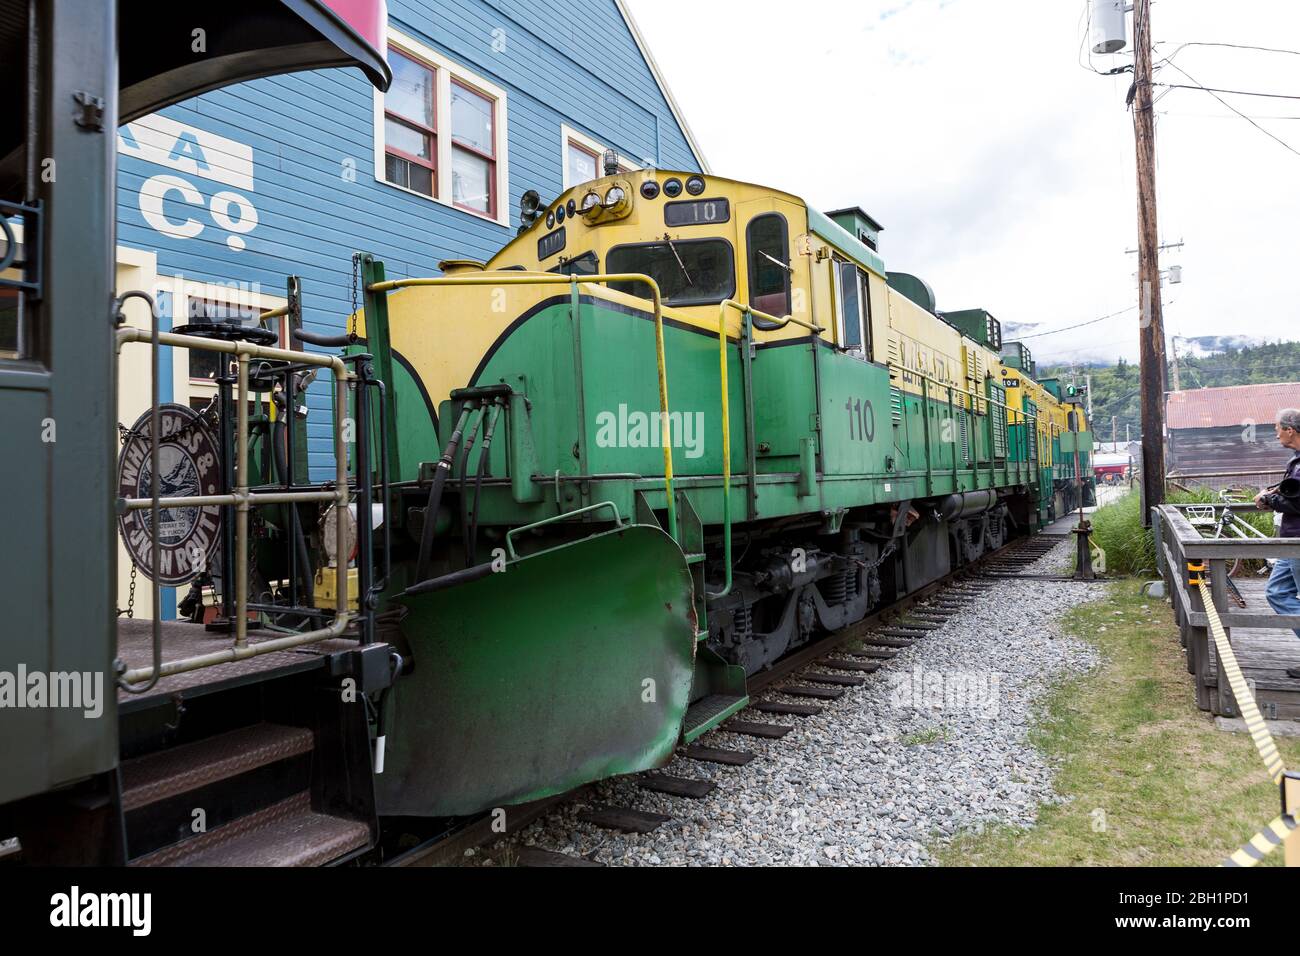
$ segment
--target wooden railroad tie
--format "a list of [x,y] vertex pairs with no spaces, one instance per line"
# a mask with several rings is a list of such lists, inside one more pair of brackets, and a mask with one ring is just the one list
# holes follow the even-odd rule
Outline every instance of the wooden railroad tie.
[[898,655],[898,648],[878,646],[879,647],[866,647],[856,650],[843,650],[839,652],[849,657],[860,658],[878,661],[889,661]]
[[694,744],[685,747],[680,751],[681,755],[689,759],[723,765],[738,766],[744,766],[756,758],[754,753],[747,751],[705,746]]
[[717,784],[711,781],[685,778],[659,773],[647,773],[637,781],[640,788],[655,792],[692,799],[701,799],[716,789]]
[[521,852],[518,859],[518,865],[522,867],[603,867],[604,864],[579,857],[533,847],[529,847]]
[[863,644],[870,646],[903,649],[911,646],[915,643],[915,639],[898,633],[884,634],[882,631],[882,636],[874,636],[864,639]]
[[793,730],[793,726],[767,723],[732,720],[722,725],[721,730],[733,733],[767,739],[781,739]]
[[786,685],[776,689],[779,693],[799,697],[805,697],[822,700],[837,700],[846,692],[841,689],[826,688],[807,685]]
[[804,717],[815,716],[823,712],[824,708],[818,705],[810,704],[789,703],[776,701],[761,701],[751,705],[753,709],[766,713]]
[[879,661],[868,661],[870,662],[848,660],[836,658],[823,660],[822,665],[840,670],[853,671],[865,673],[872,673],[880,669],[881,665]]
[[823,683],[843,687],[856,687],[865,684],[865,677],[842,675],[823,672],[809,672],[802,675],[802,679],[815,683]]
[[663,824],[671,821],[672,817],[666,815],[622,807],[596,807],[580,812],[577,817],[578,820],[606,829],[639,834],[650,833]]

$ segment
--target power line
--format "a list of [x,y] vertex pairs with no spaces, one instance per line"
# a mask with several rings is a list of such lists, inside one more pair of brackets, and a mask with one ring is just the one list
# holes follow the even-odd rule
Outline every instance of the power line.
[[[1229,116],[1221,114],[1189,113],[1178,111],[1157,111],[1158,115],[1171,116],[1183,118],[1211,118],[1220,119],[1239,118],[1236,116]],[[1300,120],[1300,115],[1260,115],[1256,114],[1247,118],[1258,120]]]
[[1058,329],[1045,332],[1040,332],[1017,336],[1017,339],[1021,339],[1045,336],[1059,333],[1098,323],[1136,310],[1139,306],[1135,305],[1114,313],[1074,325]]
[[[1190,41],[1179,44],[1177,48],[1169,57],[1165,58],[1165,62],[1169,61],[1183,49],[1190,46],[1205,47],[1221,47],[1256,51],[1300,56],[1300,51],[1286,49],[1240,44],[1221,42]],[[1167,45],[1168,41],[1163,42],[1156,45]]]
[[1271,372],[1300,370],[1300,365],[1274,365],[1252,366],[1230,366],[1206,367],[1189,364],[1196,359],[1184,356],[1184,361],[1189,362],[1187,368],[1209,373],[1230,372]]
[[1223,105],[1296,155],[1300,156],[1300,151],[1265,128],[1245,114],[1238,110],[1212,90],[1200,85],[1198,81],[1184,69],[1171,62],[1167,64],[1185,76],[1200,88],[1208,92]]
[[[1291,100],[1300,100],[1300,95],[1281,94],[1206,87],[1198,83],[1194,86],[1183,84],[1155,83],[1151,85],[1174,89],[1197,89],[1212,93],[1220,93],[1258,97]],[[1187,75],[1182,69],[1175,64],[1166,61],[1166,65],[1171,66]]]

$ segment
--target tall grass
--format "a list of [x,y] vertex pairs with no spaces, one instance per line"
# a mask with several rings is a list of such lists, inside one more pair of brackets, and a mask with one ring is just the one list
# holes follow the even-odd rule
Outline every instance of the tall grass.
[[[1153,531],[1142,526],[1141,497],[1138,488],[1112,503],[1098,509],[1091,517],[1094,542],[1106,552],[1107,573],[1115,575],[1154,575],[1156,571],[1155,545]],[[1203,488],[1190,492],[1171,490],[1167,501],[1171,504],[1217,503],[1221,500],[1215,492]],[[1247,521],[1268,535],[1274,534],[1271,512],[1244,515]]]

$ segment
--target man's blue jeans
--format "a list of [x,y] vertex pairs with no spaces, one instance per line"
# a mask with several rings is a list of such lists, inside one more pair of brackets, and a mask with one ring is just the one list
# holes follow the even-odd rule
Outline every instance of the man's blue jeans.
[[[1300,559],[1277,559],[1267,586],[1266,595],[1268,602],[1277,614],[1300,615]],[[1300,637],[1300,628],[1294,632]]]

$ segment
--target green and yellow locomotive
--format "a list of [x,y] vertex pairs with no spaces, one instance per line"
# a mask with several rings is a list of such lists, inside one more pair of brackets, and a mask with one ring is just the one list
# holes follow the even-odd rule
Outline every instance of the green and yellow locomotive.
[[[4,216],[23,219],[31,251],[0,269],[38,346],[1,370],[6,460],[39,462],[19,475],[20,510],[1,578],[14,619],[0,647],[0,672],[62,672],[109,684],[103,709],[6,709],[9,761],[0,794],[0,854],[36,863],[384,863],[452,818],[527,802],[596,780],[651,768],[746,706],[748,679],[798,649],[1091,500],[1090,432],[1079,400],[1054,381],[1036,381],[1032,360],[983,309],[940,314],[924,281],[884,269],[875,221],[856,208],[823,215],[786,192],[706,175],[617,169],[544,205],[526,195],[521,233],[488,263],[449,261],[438,278],[391,278],[372,256],[355,258],[361,301],[345,336],[321,336],[301,328],[302,289],[291,277],[284,316],[300,349],[274,348],[265,328],[206,322],[171,330],[130,327],[111,287],[113,139],[84,133],[239,79],[331,65],[358,65],[384,89],[383,3],[310,0],[237,18],[201,63],[116,58],[118,30],[143,50],[187,50],[191,19],[78,0],[31,5],[0,1],[29,32],[4,36],[13,63],[48,81],[11,156],[53,145],[80,174],[45,179],[29,161],[24,190],[6,186]],[[128,347],[215,351],[219,397],[205,413],[160,404],[156,375],[151,409],[123,433],[117,487],[106,470],[120,438],[109,413],[117,383],[110,352]],[[145,621],[111,613],[115,522],[154,588],[192,581],[182,621]],[[333,398],[332,479],[312,482],[305,466],[304,392],[327,382]],[[59,417],[58,443],[39,437],[43,417]],[[113,302],[111,321],[86,304]]]
[[403,609],[398,643],[410,670],[393,687],[388,768],[377,781],[381,811],[399,815],[457,814],[539,798],[604,776],[652,767],[747,704],[746,679],[798,648],[1052,520],[1090,495],[1090,435],[1081,405],[1052,382],[1038,383],[1026,350],[1001,343],[998,322],[981,309],[942,316],[923,281],[884,270],[874,220],[858,209],[823,215],[788,193],[717,177],[655,170],[613,173],[569,191],[545,209],[526,198],[527,224],[489,263],[448,262],[440,279],[387,279],[382,262],[361,258],[365,304],[357,324],[388,388],[387,436],[395,563],[384,602]]

